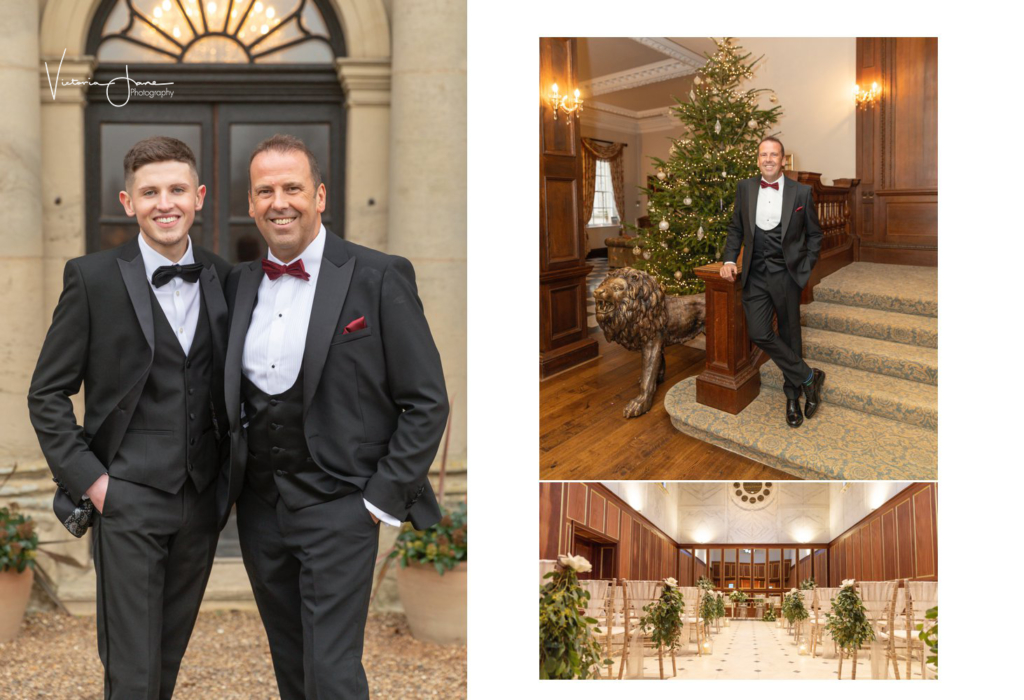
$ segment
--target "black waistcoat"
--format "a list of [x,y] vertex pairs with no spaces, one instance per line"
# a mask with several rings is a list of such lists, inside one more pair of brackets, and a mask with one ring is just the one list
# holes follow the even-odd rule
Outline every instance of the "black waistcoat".
[[150,288],[154,327],[154,356],[148,377],[117,454],[111,463],[109,471],[112,476],[147,485],[169,493],[176,493],[190,477],[199,492],[215,480],[219,470],[218,447],[213,425],[211,390],[216,363],[213,355],[212,338],[205,301],[200,293],[199,316],[189,354],[186,356],[157,299]]
[[246,436],[249,453],[246,468],[246,485],[268,504],[275,505],[279,496],[291,511],[339,498],[354,492],[357,488],[322,471],[310,455],[303,428],[303,372],[301,369],[293,386],[280,394],[270,395],[264,392],[243,375],[241,389],[247,421]]
[[778,272],[786,269],[782,245],[781,221],[775,228],[765,231],[755,225],[754,240],[754,247],[752,259],[752,266],[759,271]]

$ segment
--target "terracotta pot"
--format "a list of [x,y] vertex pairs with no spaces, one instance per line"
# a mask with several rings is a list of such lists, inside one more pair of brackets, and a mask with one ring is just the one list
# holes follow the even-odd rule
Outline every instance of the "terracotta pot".
[[31,592],[33,579],[33,570],[29,568],[21,573],[10,570],[0,572],[0,644],[13,640],[17,636]]
[[411,563],[408,567],[397,569],[398,593],[412,633],[416,639],[441,644],[467,644],[467,562],[462,562],[452,570],[439,575],[432,565]]

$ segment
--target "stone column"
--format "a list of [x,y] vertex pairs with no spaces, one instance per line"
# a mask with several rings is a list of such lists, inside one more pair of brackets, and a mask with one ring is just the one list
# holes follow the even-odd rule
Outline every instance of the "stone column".
[[4,212],[5,223],[0,229],[0,328],[0,437],[0,474],[15,462],[23,463],[27,457],[38,457],[39,448],[28,418],[26,396],[48,316],[44,309],[42,258],[44,249],[41,196],[41,137],[38,80],[39,40],[39,6],[36,0],[5,4],[4,20],[0,25],[0,93],[3,97],[3,107],[0,111],[0,211]]
[[453,408],[451,440],[448,457],[449,480],[445,491],[451,494],[465,493],[467,391],[466,378],[466,246],[466,187],[467,183],[466,158],[466,4],[461,0],[394,0],[392,5],[393,35],[390,161],[389,172],[390,186],[387,251],[410,259],[416,268],[418,286],[434,338],[440,351]]
[[356,58],[338,58],[336,62],[338,76],[346,95],[345,220],[345,239],[379,250],[387,249],[388,187],[388,164],[391,73],[390,59]]

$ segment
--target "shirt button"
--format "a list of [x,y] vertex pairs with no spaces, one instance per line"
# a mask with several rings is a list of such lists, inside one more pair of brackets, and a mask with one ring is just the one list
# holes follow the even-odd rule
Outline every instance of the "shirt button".
[[176,296],[180,296],[180,291],[176,291],[175,294]]
[[278,314],[279,318],[284,316],[283,315],[283,314],[280,313]]
[[276,366],[276,365],[273,364],[271,365],[272,369],[277,367]]
[[184,330],[183,327],[179,327],[179,333],[183,333]]
[[190,412],[189,415],[190,420],[195,420],[195,416],[194,412]]

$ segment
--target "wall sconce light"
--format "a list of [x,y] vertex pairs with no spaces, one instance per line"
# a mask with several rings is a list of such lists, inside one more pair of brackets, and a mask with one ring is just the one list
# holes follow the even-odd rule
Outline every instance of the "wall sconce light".
[[856,104],[859,109],[865,110],[870,106],[874,104],[880,99],[881,93],[881,89],[877,82],[873,82],[869,90],[861,90],[859,85],[855,84],[854,89],[854,95]]
[[551,87],[551,91],[548,97],[553,113],[553,117],[557,122],[559,107],[565,114],[567,123],[569,120],[569,116],[575,112],[581,113],[583,102],[580,98],[580,92],[578,88],[574,90],[572,99],[568,94],[561,95],[557,83],[553,83]]

